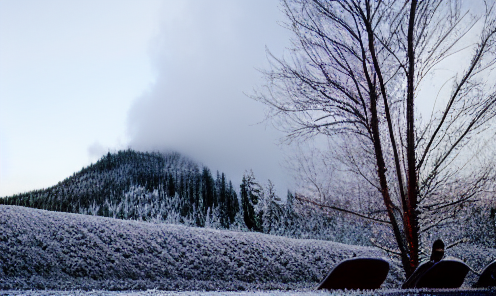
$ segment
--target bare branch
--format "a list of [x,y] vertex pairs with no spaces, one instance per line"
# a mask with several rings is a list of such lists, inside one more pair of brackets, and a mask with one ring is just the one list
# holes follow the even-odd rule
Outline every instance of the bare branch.
[[339,211],[357,216],[361,218],[367,219],[376,222],[386,224],[391,224],[391,222],[389,221],[378,219],[371,217],[352,211],[337,207],[333,206],[326,205],[315,202],[306,198],[301,197],[301,195],[297,194],[295,194],[295,199],[299,200],[300,201],[312,204],[321,208],[326,208],[334,210]]
[[401,252],[388,248],[385,247],[378,244],[374,238],[371,238],[370,241],[374,246],[385,251],[386,252],[397,256],[401,256]]

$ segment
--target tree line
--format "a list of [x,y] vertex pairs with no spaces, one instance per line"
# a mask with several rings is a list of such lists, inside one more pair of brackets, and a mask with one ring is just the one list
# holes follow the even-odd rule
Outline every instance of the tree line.
[[[174,204],[174,209],[180,216],[185,218],[197,215],[195,219],[197,226],[204,226],[204,218],[209,209],[218,209],[222,218],[221,222],[225,227],[234,222],[234,218],[239,209],[237,194],[232,182],[227,180],[225,174],[217,172],[215,177],[207,167],[202,167],[178,153],[137,152],[129,149],[115,153],[109,153],[96,162],[70,177],[49,188],[14,195],[3,199],[2,203],[55,211],[78,213],[88,213],[119,218],[149,220],[158,216],[159,209],[153,210],[153,206],[170,207]],[[168,213],[162,209],[162,219],[166,221]]]
[[[294,194],[288,190],[284,201],[275,191],[273,183],[269,180],[265,183],[259,182],[252,171],[245,172],[237,189],[224,173],[217,172],[214,176],[207,167],[201,166],[178,153],[138,152],[131,150],[107,154],[98,161],[52,187],[20,194],[0,199],[0,204],[24,206],[41,209],[159,223],[183,224],[188,226],[261,232],[269,234],[302,239],[318,239],[358,245],[375,246],[379,243],[388,245],[392,243],[387,224],[376,223],[349,213],[337,211],[331,208],[345,208],[349,204],[336,202],[331,206],[307,201],[300,192]],[[468,238],[471,243],[492,247],[496,246],[496,211],[487,203],[478,203],[470,207],[465,207],[459,214],[464,219],[458,219],[456,224],[446,223],[433,232],[437,235],[448,238],[448,243],[459,241]],[[463,232],[459,230],[459,223],[465,225]]]
[[254,231],[295,238],[306,238],[330,240],[351,244],[370,245],[370,227],[338,213],[330,215],[318,208],[301,202],[288,191],[284,201],[277,194],[270,179],[265,185],[258,181],[252,171],[247,171],[243,176],[239,188],[235,187],[225,174],[218,172],[214,175],[208,167],[201,166],[178,153],[139,152],[130,150],[106,154],[98,161],[49,188],[14,195],[0,200],[0,204],[24,206],[40,209],[144,221],[156,223],[170,223],[201,227],[247,231]]

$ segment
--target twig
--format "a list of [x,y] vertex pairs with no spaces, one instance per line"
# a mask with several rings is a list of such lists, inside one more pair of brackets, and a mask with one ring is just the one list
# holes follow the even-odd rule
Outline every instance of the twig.
[[470,239],[466,238],[462,238],[464,239],[461,239],[457,241],[452,243],[445,248],[446,250],[451,248],[461,243],[465,243],[470,241]]
[[374,238],[371,238],[370,240],[372,244],[376,247],[385,251],[389,253],[391,253],[398,256],[401,256],[401,253],[398,251],[390,249],[380,245],[377,243],[376,242]]
[[361,214],[348,210],[333,206],[325,205],[300,197],[298,194],[295,194],[295,199],[315,205],[322,208],[327,208],[355,215],[362,218],[368,219],[373,221],[390,225],[392,223],[389,221],[383,220],[371,217]]

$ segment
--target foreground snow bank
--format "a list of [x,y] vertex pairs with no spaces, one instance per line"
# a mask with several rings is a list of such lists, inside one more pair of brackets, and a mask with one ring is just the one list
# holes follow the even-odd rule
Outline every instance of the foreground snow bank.
[[[337,262],[354,256],[385,257],[385,253],[377,249],[316,240],[300,240],[255,233],[225,231],[165,224],[155,224],[133,221],[47,211],[21,207],[0,205],[0,290],[21,289],[80,290],[141,290],[156,289],[174,291],[235,291],[286,290],[310,292]],[[480,271],[483,267],[496,258],[496,249],[467,244],[447,250],[446,255],[460,258],[476,271]],[[397,261],[389,260],[391,268],[383,287],[390,288],[399,287],[404,280],[402,269]],[[463,287],[470,287],[479,277],[470,271]],[[390,291],[384,291],[378,294],[387,295]]]
[[[356,256],[385,257],[385,253],[377,249],[316,240],[300,240],[255,233],[224,231],[164,224],[156,224],[99,217],[46,211],[14,206],[0,206],[0,289],[68,289],[139,290],[154,289],[180,291],[193,290],[211,291],[216,290],[230,291],[251,290],[311,290],[326,275],[334,264],[344,259]],[[397,286],[401,280],[401,269],[393,264],[386,286]]]
[[341,290],[327,291],[303,291],[299,292],[291,291],[254,291],[232,292],[207,292],[201,291],[175,292],[154,290],[140,291],[121,291],[117,292],[109,291],[83,291],[79,290],[67,291],[55,291],[45,290],[41,291],[31,290],[18,291],[14,290],[10,291],[0,291],[0,296],[6,295],[13,296],[369,296],[422,296],[426,295],[449,296],[491,296],[495,295],[496,290],[492,289],[438,289],[430,290],[424,289],[420,290],[384,289],[379,290],[355,291],[348,290],[346,291]]

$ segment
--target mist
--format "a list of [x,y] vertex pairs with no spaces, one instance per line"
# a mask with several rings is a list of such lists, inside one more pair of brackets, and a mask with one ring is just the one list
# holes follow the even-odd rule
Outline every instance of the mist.
[[213,171],[218,170],[224,172],[235,184],[239,184],[245,170],[252,169],[257,179],[263,183],[270,179],[275,183],[279,196],[284,197],[290,178],[282,166],[284,160],[283,147],[277,145],[284,135],[264,120],[264,105],[249,98],[254,88],[259,88],[264,82],[259,69],[268,69],[266,47],[277,56],[281,56],[289,43],[289,32],[280,25],[283,15],[278,6],[278,1],[165,1],[161,14],[161,25],[150,47],[151,62],[157,78],[149,89],[135,100],[128,113],[127,126],[130,147],[142,151],[177,151],[207,166]]

